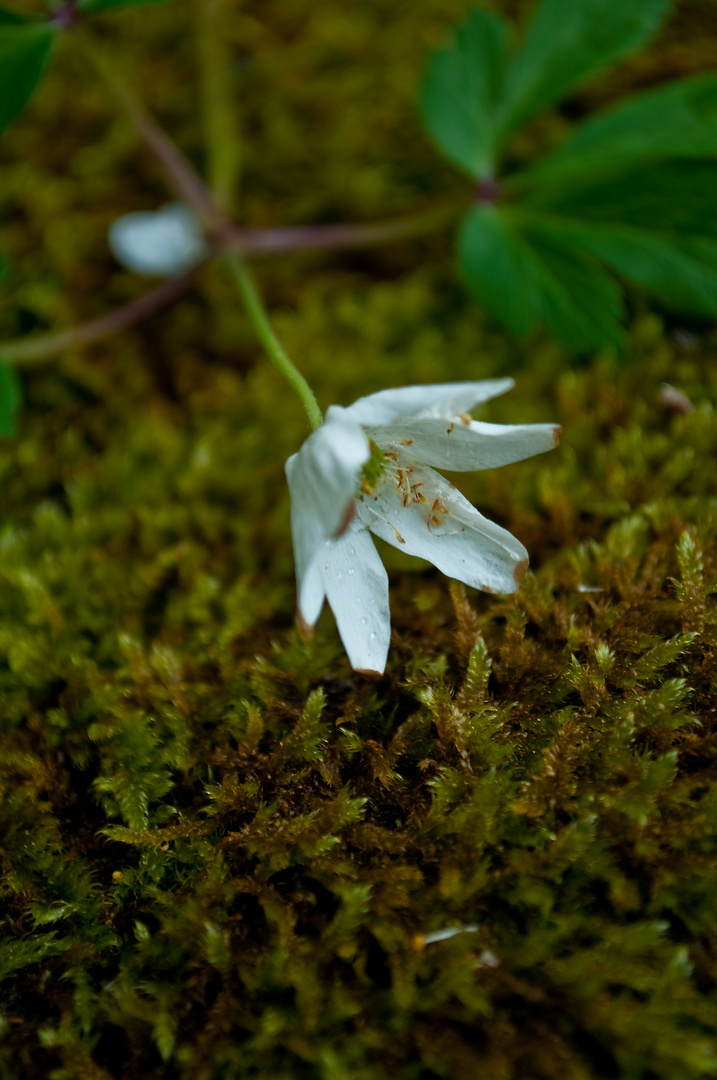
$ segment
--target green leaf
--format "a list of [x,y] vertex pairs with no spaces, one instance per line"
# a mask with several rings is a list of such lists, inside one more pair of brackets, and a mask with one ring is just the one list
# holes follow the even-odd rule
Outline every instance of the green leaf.
[[521,205],[534,209],[548,210],[561,216],[579,221],[626,224],[676,238],[704,238],[717,241],[717,161],[679,160],[640,167],[615,177],[568,187],[548,187],[532,193]]
[[620,351],[624,348],[624,333],[622,327],[624,308],[621,291],[614,279],[601,268],[597,260],[591,258],[577,247],[566,244],[560,238],[535,231],[526,230],[526,237],[533,245],[539,270],[542,301],[542,318],[553,335],[572,351],[579,354],[608,345]]
[[47,24],[30,23],[23,25],[15,25],[0,29],[0,131],[13,121],[26,105],[40,80],[51,53],[56,34],[55,30]]
[[12,437],[15,433],[18,412],[22,402],[22,394],[20,381],[14,369],[0,359],[0,437]]
[[433,55],[422,90],[420,102],[424,123],[436,146],[449,160],[476,179],[493,175],[495,162],[495,135],[494,112],[505,65],[507,33],[506,23],[497,16],[477,9],[456,29],[454,41]]
[[531,252],[520,236],[512,228],[505,216],[490,205],[477,205],[471,208],[463,222],[458,235],[458,252],[459,262],[468,285],[483,307],[518,337],[525,337],[539,319],[540,312],[538,290]]
[[477,205],[470,210],[461,228],[458,241],[459,260],[469,286],[486,310],[517,336],[523,337],[541,322],[572,351],[583,352],[609,344],[621,349],[623,342],[621,325],[622,305],[619,287],[590,256],[581,253],[579,247],[538,227],[524,230],[516,220],[490,206]]
[[10,9],[0,7],[0,26],[16,26],[33,22],[25,16]]
[[543,0],[528,30],[524,44],[509,68],[504,94],[501,129],[507,135],[531,116],[560,99],[574,83],[617,61],[622,56],[643,44],[652,34],[669,8],[669,0]]
[[531,170],[516,178],[517,182],[567,181],[573,176],[594,176],[633,167],[649,159],[688,157],[700,157],[717,152],[717,74],[708,73],[666,85],[637,95],[589,119],[578,127],[570,139]]
[[620,275],[650,290],[670,309],[697,315],[717,316],[717,243],[709,240],[681,240],[625,225],[596,225],[552,219],[546,228],[603,261]]
[[97,13],[116,8],[134,6],[144,5],[152,3],[162,2],[162,0],[85,0],[78,5],[82,10],[92,13]]

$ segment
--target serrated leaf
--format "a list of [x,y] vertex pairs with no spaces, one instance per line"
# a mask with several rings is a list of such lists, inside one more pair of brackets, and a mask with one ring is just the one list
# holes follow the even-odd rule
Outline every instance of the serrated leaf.
[[80,3],[79,7],[84,11],[92,13],[97,13],[120,7],[139,6],[153,3],[162,2],[162,0],[86,0]]
[[516,222],[493,207],[477,205],[470,210],[460,230],[458,244],[459,260],[469,286],[486,310],[518,336],[524,336],[541,322],[572,351],[583,352],[609,343],[619,349],[622,345],[622,303],[618,286],[595,262],[559,237],[533,226],[531,233],[522,231]]
[[0,359],[0,437],[10,438],[15,434],[17,423],[17,417],[22,401],[22,393],[20,381],[14,369]]
[[458,237],[458,258],[465,278],[472,292],[488,312],[517,336],[524,337],[536,323],[540,314],[539,297],[531,252],[521,237],[512,227],[506,217],[490,205],[475,205],[470,209],[461,226]]
[[616,61],[648,40],[669,8],[669,0],[578,0],[544,0],[529,27],[524,43],[508,70],[501,111],[501,130],[507,134],[538,112],[561,98],[572,85]]
[[495,133],[494,110],[505,66],[507,30],[504,20],[489,12],[476,10],[456,29],[454,39],[450,44],[433,55],[421,93],[420,102],[424,123],[436,146],[449,160],[475,178],[484,178],[493,175],[495,160]]
[[681,240],[622,225],[593,225],[570,221],[562,224],[553,220],[552,227],[567,236],[584,250],[599,258],[620,275],[648,289],[670,309],[697,315],[717,316],[717,242],[706,240]]
[[617,176],[563,186],[549,186],[531,193],[520,205],[532,209],[549,210],[563,217],[579,221],[629,225],[677,238],[697,238],[717,241],[717,202],[713,193],[717,190],[717,160],[679,160],[641,166]]
[[621,351],[625,345],[622,324],[624,309],[621,291],[615,280],[600,267],[599,263],[577,248],[565,244],[557,237],[536,230],[526,234],[533,244],[538,257],[544,321],[550,332],[573,352],[582,353],[608,345]]
[[701,157],[717,151],[717,74],[707,73],[672,83],[638,94],[585,121],[564,144],[527,172],[515,178],[518,184],[550,181],[564,183],[574,176],[590,177],[629,168],[650,159],[689,157]]
[[0,131],[9,125],[25,107],[41,78],[50,56],[57,32],[49,24],[28,23],[0,27]]

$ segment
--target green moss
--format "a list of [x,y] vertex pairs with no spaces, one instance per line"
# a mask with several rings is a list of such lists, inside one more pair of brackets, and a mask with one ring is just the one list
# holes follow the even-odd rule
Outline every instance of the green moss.
[[[0,1077],[5,1080],[308,1078],[338,1080],[462,1078],[696,1080],[716,1073],[717,693],[717,339],[708,327],[669,324],[635,297],[629,354],[621,367],[607,354],[578,369],[545,339],[520,347],[498,334],[464,296],[451,265],[448,236],[390,250],[259,265],[280,337],[317,389],[323,407],[392,384],[517,375],[516,390],[483,412],[497,422],[553,420],[565,426],[560,450],[496,472],[460,477],[462,491],[527,544],[534,567],[515,597],[468,594],[424,564],[387,549],[394,631],[387,675],[375,680],[351,672],[328,611],[307,643],[293,625],[294,585],[283,462],[306,435],[300,409],[261,358],[219,268],[205,270],[194,295],[132,332],[28,374],[21,434],[0,448]],[[432,158],[410,109],[418,59],[466,5],[424,0],[410,9],[379,0],[329,11],[305,0],[241,7],[231,28],[247,135],[244,211],[256,224],[361,217],[417,206],[458,182]],[[166,198],[153,169],[69,48],[29,117],[4,138],[3,196],[12,214],[2,242],[15,259],[2,326],[5,335],[89,317],[140,288],[110,263],[102,236],[113,216]],[[192,118],[191,45],[182,5],[161,5],[106,20],[151,104],[198,159],[200,139]],[[703,57],[711,6],[683,4],[673,36],[580,99],[589,104]],[[684,389],[696,411],[673,415],[659,397],[662,380]],[[526,154],[555,132],[534,130]]]

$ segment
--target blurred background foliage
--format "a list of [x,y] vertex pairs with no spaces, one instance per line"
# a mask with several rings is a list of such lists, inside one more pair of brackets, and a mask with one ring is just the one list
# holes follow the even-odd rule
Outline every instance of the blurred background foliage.
[[[530,549],[533,569],[516,597],[467,596],[429,567],[388,550],[394,635],[387,676],[373,681],[351,672],[328,612],[308,645],[293,628],[294,585],[283,462],[305,436],[305,421],[289,390],[263,360],[221,266],[207,267],[180,303],[121,335],[27,369],[19,432],[0,446],[0,1069],[3,1080],[416,1078],[696,1080],[717,1073],[716,855],[717,639],[716,335],[708,322],[676,320],[633,292],[628,350],[621,363],[607,350],[575,367],[561,347],[539,335],[521,346],[488,323],[459,284],[448,231],[377,249],[256,261],[278,334],[326,406],[390,385],[515,375],[518,388],[481,415],[496,422],[557,421],[566,429],[558,452],[489,474],[461,477],[461,490]],[[470,194],[466,182],[433,155],[414,105],[425,57],[469,6],[457,0],[338,2],[223,0],[241,140],[240,220],[260,226],[379,218]],[[154,163],[69,40],[62,40],[53,71],[24,116],[0,139],[0,247],[7,260],[0,339],[86,322],[147,288],[112,262],[105,233],[118,214],[158,207],[169,198]],[[204,155],[191,4],[180,1],[102,15],[96,27],[140,96],[198,166]],[[717,34],[714,2],[680,2],[655,43],[526,129],[512,149],[525,161],[564,135],[576,119],[634,89],[713,67]],[[494,8],[520,20],[530,5],[504,2]],[[660,390],[663,380],[682,390],[691,406]]]

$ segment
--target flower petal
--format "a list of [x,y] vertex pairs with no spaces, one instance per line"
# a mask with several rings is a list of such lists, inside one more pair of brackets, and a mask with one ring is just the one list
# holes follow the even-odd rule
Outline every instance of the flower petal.
[[338,631],[352,667],[358,671],[382,673],[385,668],[390,638],[390,617],[387,573],[368,531],[362,526],[355,524],[339,539],[329,541],[322,550],[319,567],[326,596],[336,619]]
[[389,423],[399,417],[422,415],[444,416],[454,418],[481,403],[506,392],[514,386],[514,380],[507,378],[470,382],[412,386],[387,389],[361,398],[348,407],[331,406],[327,412],[327,419],[340,414],[363,426],[373,427]]
[[372,532],[398,549],[428,560],[448,576],[488,592],[511,593],[519,586],[528,564],[528,553],[521,543],[504,529],[484,517],[442,476],[426,466],[416,465],[404,470],[399,482],[388,474],[371,497],[364,497],[358,501],[359,518]]
[[417,417],[412,419],[400,418],[376,430],[368,429],[367,433],[382,449],[399,453],[401,458],[455,471],[481,470],[509,464],[552,449],[557,445],[561,429],[553,424],[502,425],[472,421],[467,424],[458,417],[452,420],[436,417]]
[[314,565],[327,541],[341,532],[347,525],[354,511],[354,499],[361,467],[371,454],[368,440],[358,425],[341,418],[323,424],[308,437],[297,454],[292,455],[286,463],[285,469],[291,496],[291,526],[295,557],[299,613],[310,627],[318,619],[323,601],[323,588]]
[[154,212],[141,212],[124,215],[113,222],[109,232],[109,246],[118,262],[135,273],[145,276],[172,276],[184,272],[200,261],[206,253],[206,246],[199,221],[194,213],[182,203],[171,203]]
[[314,558],[310,559],[305,570],[300,571],[298,557],[295,553],[297,589],[297,609],[298,617],[302,631],[307,634],[313,629],[321,614],[324,605],[325,593],[323,581],[319,566],[320,549]]

